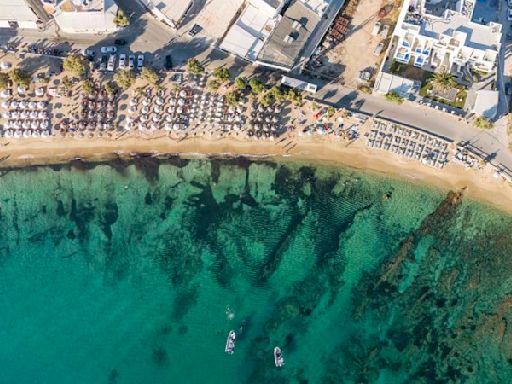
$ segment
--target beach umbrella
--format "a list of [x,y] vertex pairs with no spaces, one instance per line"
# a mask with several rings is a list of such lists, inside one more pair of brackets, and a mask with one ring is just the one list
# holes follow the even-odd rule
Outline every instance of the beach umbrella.
[[10,107],[11,109],[16,108],[17,108],[19,103],[15,100],[12,100],[10,103]]
[[175,110],[173,107],[169,107],[167,110],[167,111],[169,114],[173,114]]
[[29,115],[31,119],[37,119],[38,117],[38,112],[36,111],[31,111]]
[[173,129],[176,131],[180,129],[180,124],[176,123],[174,124],[173,125]]
[[29,104],[29,108],[32,109],[36,109],[37,107],[37,103],[34,101],[30,101]]
[[159,125],[155,122],[153,124],[152,122],[151,129],[153,130],[157,130],[159,129]]
[[32,134],[32,136],[37,137],[39,137],[41,135],[40,131],[36,130],[34,130]]
[[21,132],[20,130],[16,130],[15,132],[14,130],[14,135],[12,135],[16,138],[19,138],[21,136]]
[[137,105],[137,100],[134,98],[132,98],[131,100],[130,98],[129,104],[132,108],[133,107]]
[[170,98],[169,101],[169,105],[174,106],[176,105],[176,100],[174,98]]
[[143,122],[147,122],[148,120],[148,119],[147,115],[142,115],[140,118],[141,121]]
[[161,108],[157,105],[153,108],[153,110],[155,113],[159,113],[161,112]]
[[179,106],[183,106],[185,105],[185,101],[183,99],[179,99],[177,103]]
[[153,115],[153,119],[152,117],[153,122],[155,122],[155,123],[160,121],[160,116],[158,115]]
[[164,104],[164,99],[162,97],[158,97],[155,102],[156,104],[160,106]]
[[28,121],[24,121],[21,125],[21,128],[25,130],[29,129],[30,127],[30,123]]
[[171,123],[165,123],[164,129],[167,131],[171,131],[173,126]]
[[9,108],[10,103],[6,100],[5,100],[3,101],[2,101],[0,105],[1,105],[1,107],[6,109]]
[[144,106],[141,111],[142,114],[144,115],[148,113],[149,112],[149,108],[146,106]]
[[42,109],[46,107],[46,102],[42,101],[39,101],[37,104],[37,108]]
[[187,92],[185,90],[181,90],[179,93],[179,96],[184,97],[188,96],[187,95]]
[[130,106],[129,112],[131,113],[135,113],[136,111],[136,107],[132,106],[131,108]]
[[45,129],[49,127],[49,124],[48,120],[43,120],[41,124],[41,126],[44,130]]
[[31,134],[30,130],[25,130],[27,131],[22,132],[22,136],[25,137],[30,137],[31,135]]
[[23,111],[22,110],[19,114],[19,118],[22,119],[26,119],[30,116],[29,115],[27,112]]
[[3,118],[6,119],[10,118],[11,117],[11,113],[9,112],[3,112],[2,115]]
[[20,114],[18,111],[12,111],[11,113],[11,117],[14,118],[18,118]]
[[172,122],[173,119],[172,116],[168,115],[165,115],[165,121],[170,122]]
[[147,106],[149,105],[149,100],[145,98],[146,99],[142,99],[142,105],[146,107]]
[[180,107],[178,107],[176,111],[178,114],[179,114],[183,113],[183,109]]
[[19,108],[21,109],[25,109],[27,107],[27,103],[24,101],[20,101],[19,104]]

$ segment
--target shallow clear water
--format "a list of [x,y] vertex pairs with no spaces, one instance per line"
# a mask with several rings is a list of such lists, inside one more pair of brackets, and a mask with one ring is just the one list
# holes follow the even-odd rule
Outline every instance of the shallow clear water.
[[[476,203],[449,204],[444,193],[349,170],[291,164],[257,163],[240,160],[167,160],[139,159],[133,164],[117,162],[107,165],[42,168],[3,172],[0,183],[0,383],[265,383],[317,383],[506,382],[512,373],[511,291],[512,287],[512,218]],[[231,357],[223,352],[228,330],[237,330],[236,351]],[[286,364],[281,370],[274,367],[272,349],[281,345]]]

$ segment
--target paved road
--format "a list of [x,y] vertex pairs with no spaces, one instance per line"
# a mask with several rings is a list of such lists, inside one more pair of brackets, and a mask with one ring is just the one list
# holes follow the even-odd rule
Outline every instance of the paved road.
[[[175,65],[183,65],[189,57],[197,57],[212,67],[225,63],[236,75],[244,70],[249,73],[255,70],[245,62],[232,57],[215,48],[210,47],[211,40],[200,34],[193,38],[188,37],[186,30],[175,30],[157,20],[139,3],[133,0],[117,0],[118,4],[130,18],[130,26],[111,36],[93,35],[64,35],[56,36],[53,30],[43,32],[23,30],[19,32],[0,28],[0,45],[10,40],[23,38],[25,42],[44,41],[59,43],[66,43],[72,41],[72,48],[97,47],[112,43],[115,38],[124,38],[129,44],[129,49],[135,52],[148,52],[152,54],[148,62],[158,65],[163,63],[163,57],[167,54],[171,53]],[[492,132],[485,132],[468,125],[465,121],[438,111],[409,102],[399,105],[389,103],[381,96],[363,94],[343,87],[339,84],[329,83],[325,84],[314,81],[319,85],[319,91],[316,97],[334,105],[393,120],[397,122],[429,131],[456,141],[470,141],[486,153],[495,154],[497,161],[512,169],[512,154],[506,147],[507,143],[494,136]]]
[[322,86],[315,97],[333,105],[395,121],[396,122],[432,132],[440,136],[448,138],[456,142],[463,141],[468,141],[493,157],[499,162],[512,169],[512,154],[507,147],[507,143],[502,142],[491,132],[478,129],[469,124],[464,120],[433,109],[410,102],[405,102],[401,105],[392,104],[380,96],[363,94],[343,87],[339,84],[330,83]]

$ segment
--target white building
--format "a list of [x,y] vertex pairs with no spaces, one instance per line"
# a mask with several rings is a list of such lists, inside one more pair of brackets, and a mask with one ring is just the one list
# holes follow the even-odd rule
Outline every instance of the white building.
[[440,0],[431,0],[427,3],[423,0],[405,0],[395,29],[393,33],[393,39],[396,44],[393,58],[399,62],[411,64],[429,71],[436,72],[446,71],[456,74],[468,72],[472,68],[479,71],[490,72],[495,71],[499,51],[502,32],[502,25],[492,22],[487,25],[478,24],[471,21],[474,3],[468,0],[458,1],[454,9],[444,9],[438,10],[435,6]]
[[287,0],[249,0],[235,24],[231,27],[221,43],[220,48],[251,61],[255,61],[265,42],[268,38],[279,20],[279,13]]
[[301,66],[313,52],[319,43],[333,19],[343,4],[345,0],[248,0],[238,19],[230,29],[221,43],[220,48],[262,66],[266,66],[285,71],[290,71]]
[[68,33],[113,33],[119,29],[113,21],[118,11],[118,7],[113,0],[63,0],[55,4],[54,18],[61,31]]
[[37,23],[38,19],[36,15],[25,0],[0,0],[0,28],[12,28],[33,29],[37,29],[38,27]]

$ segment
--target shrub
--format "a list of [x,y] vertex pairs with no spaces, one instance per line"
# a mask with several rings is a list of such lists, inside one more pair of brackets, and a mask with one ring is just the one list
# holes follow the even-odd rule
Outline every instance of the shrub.
[[0,89],[6,89],[8,86],[9,79],[9,75],[7,73],[1,72],[0,73]]
[[94,91],[94,87],[93,83],[89,80],[84,80],[82,83],[82,89],[85,94],[90,94]]
[[404,98],[394,91],[390,91],[392,92],[388,92],[385,96],[386,100],[387,100],[390,102],[392,102],[398,104],[402,104],[404,100]]
[[197,59],[189,59],[187,62],[187,69],[190,74],[197,75],[204,73],[205,69],[204,68]]
[[129,19],[121,9],[118,9],[118,11],[116,15],[113,20],[114,24],[115,24],[120,27],[125,27],[129,25],[130,23]]
[[223,82],[225,82],[229,81],[230,77],[230,73],[228,69],[223,66],[221,66],[214,69],[212,76],[213,74],[213,77]]
[[219,80],[215,79],[213,79],[208,82],[208,88],[211,90],[215,91],[219,89],[222,84]]
[[[134,83],[135,79],[135,74],[130,70],[121,70],[123,71],[118,71],[114,76],[114,78],[117,83],[121,88],[126,89],[130,88],[133,83]],[[144,70],[146,68],[143,68],[143,72]]]
[[474,122],[475,127],[482,129],[492,129],[494,125],[490,120],[482,116],[480,116],[476,118]]
[[240,78],[240,77],[235,79],[235,86],[238,90],[243,91],[247,88],[247,82],[244,78]]
[[249,82],[249,86],[250,86],[253,93],[257,95],[262,93],[264,90],[264,84],[259,80],[255,78],[251,78]]
[[227,103],[230,105],[234,106],[238,104],[239,100],[239,94],[237,91],[234,91],[230,92],[226,95]]
[[83,56],[75,54],[71,54],[64,59],[63,63],[63,67],[65,71],[69,72],[78,76],[82,76],[86,72],[87,66],[86,62]]
[[159,74],[153,69],[148,67],[143,67],[141,71],[141,77],[146,80],[149,84],[155,85],[159,82],[160,78]]
[[9,73],[9,77],[13,83],[27,87],[30,85],[31,78],[29,74],[17,68],[15,68]]

